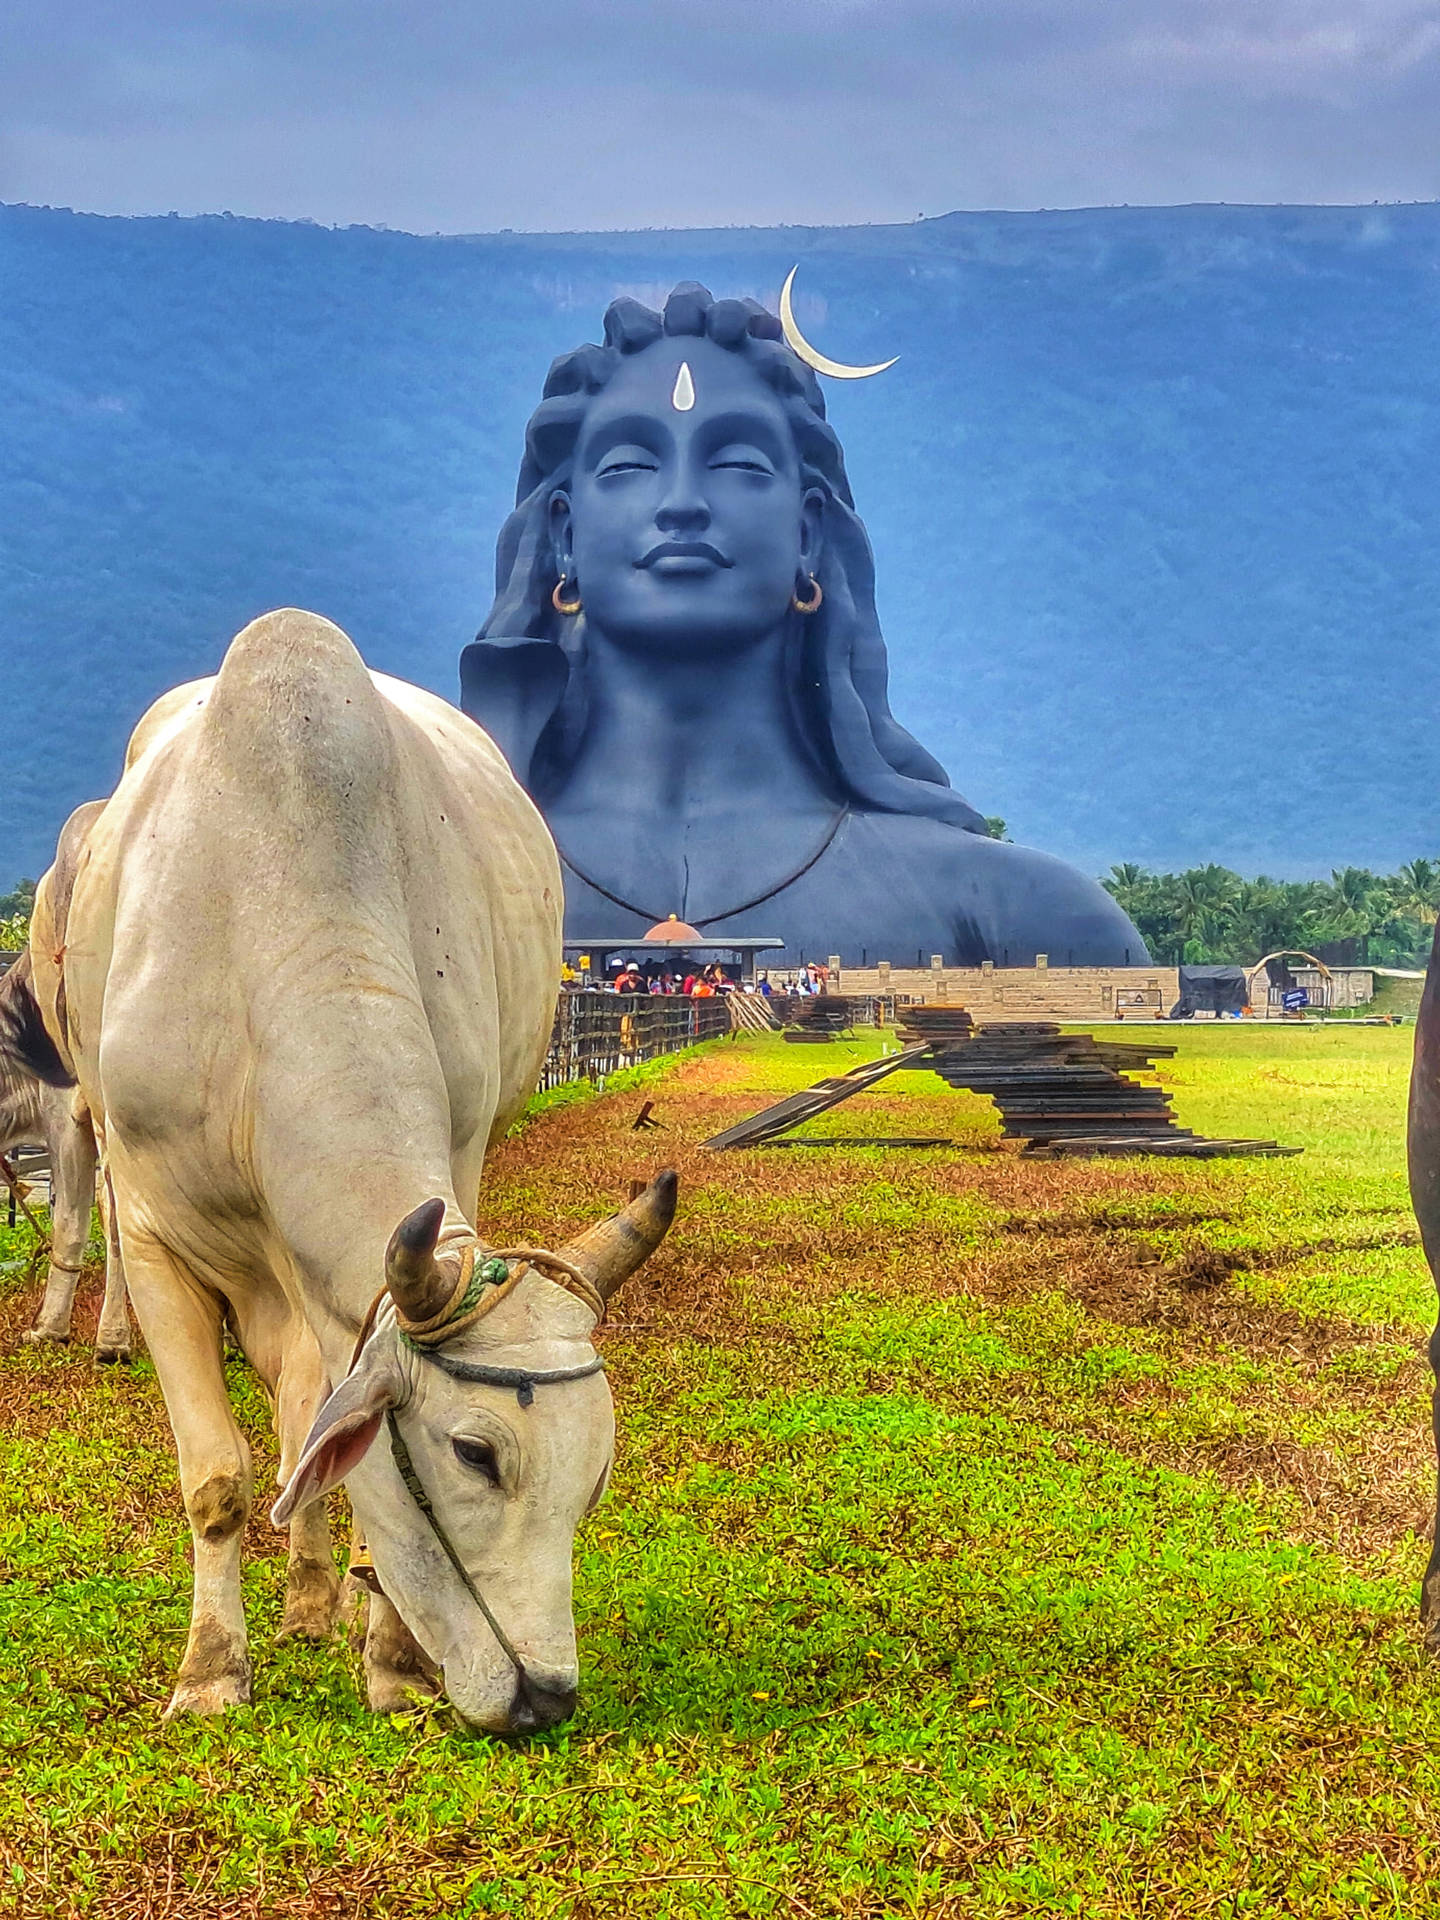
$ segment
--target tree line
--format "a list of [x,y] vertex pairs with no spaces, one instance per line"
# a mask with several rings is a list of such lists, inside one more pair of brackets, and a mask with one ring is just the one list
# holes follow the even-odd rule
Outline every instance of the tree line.
[[[1116,864],[1101,882],[1132,918],[1157,963],[1170,965],[1215,962],[1252,965],[1266,954],[1285,948],[1349,947],[1355,963],[1424,968],[1440,907],[1440,863],[1421,858],[1386,876],[1353,866],[1333,871],[1329,881],[1277,881],[1263,875],[1250,879],[1214,863],[1175,874],[1155,873],[1133,863]],[[26,938],[35,882],[23,879],[9,895],[0,895],[0,948],[20,946]],[[993,837],[1006,838],[1004,820],[986,822]]]
[[1420,968],[1426,966],[1440,903],[1440,863],[1418,858],[1389,876],[1354,867],[1333,870],[1329,881],[1278,881],[1263,875],[1250,879],[1215,863],[1177,873],[1153,873],[1131,862],[1114,866],[1101,882],[1135,922],[1157,963],[1173,965],[1218,962],[1251,965],[1274,950],[1331,948],[1344,943],[1355,963]]

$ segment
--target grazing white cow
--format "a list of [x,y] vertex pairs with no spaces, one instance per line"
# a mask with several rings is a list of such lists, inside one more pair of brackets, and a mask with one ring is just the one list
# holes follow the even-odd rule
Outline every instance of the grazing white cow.
[[[24,952],[0,980],[0,1155],[26,1144],[43,1144],[48,1151],[51,1177],[51,1241],[45,1290],[35,1323],[23,1336],[29,1344],[66,1344],[71,1336],[74,1300],[88,1239],[97,1183],[97,1148],[89,1112],[46,1031],[33,993],[30,956]],[[111,1209],[105,1208],[108,1243],[106,1288],[97,1332],[95,1358],[101,1364],[129,1359],[131,1346],[122,1269]]]
[[345,1480],[383,1595],[372,1601],[365,1665],[372,1706],[394,1708],[434,1662],[459,1713],[478,1727],[515,1732],[556,1723],[573,1711],[577,1672],[570,1585],[574,1527],[605,1487],[613,1453],[613,1404],[590,1337],[605,1299],[660,1241],[673,1213],[673,1175],[557,1255],[502,1259],[477,1242],[473,1221],[484,1154],[534,1089],[551,1025],[559,964],[561,877],[549,833],[486,734],[441,699],[366,670],[346,635],[317,616],[289,609],[260,618],[234,640],[216,678],[169,694],[140,723],[121,785],[89,832],[63,926],[41,882],[31,948],[47,1024],[102,1125],[129,1287],[168,1404],[195,1550],[192,1624],[170,1711],[213,1712],[249,1698],[250,1670],[240,1592],[240,1544],[252,1496],[250,1453],[232,1415],[221,1365],[220,1327],[227,1318],[275,1401],[290,1557],[282,1633],[318,1638],[333,1628],[340,1598],[322,1495]]

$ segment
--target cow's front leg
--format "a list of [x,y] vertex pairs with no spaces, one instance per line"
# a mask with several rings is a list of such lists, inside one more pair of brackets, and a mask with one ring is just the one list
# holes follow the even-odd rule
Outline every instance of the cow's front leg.
[[22,1334],[23,1343],[33,1345],[65,1345],[70,1341],[74,1301],[83,1261],[68,1262],[59,1257],[58,1246],[53,1248],[47,1271],[46,1286],[34,1324]]
[[[277,1637],[321,1641],[335,1630],[341,1610],[343,1587],[336,1569],[326,1501],[320,1498],[294,1514],[289,1525],[289,1547],[284,1611]],[[281,1446],[279,1485],[286,1486],[299,1461],[308,1433],[329,1392],[329,1383],[317,1343],[303,1318],[292,1317],[285,1331],[275,1408]]]
[[240,1584],[241,1542],[252,1499],[250,1451],[233,1418],[221,1362],[219,1301],[184,1265],[148,1235],[129,1230],[122,1188],[117,1184],[126,1273],[134,1306],[158,1373],[176,1443],[182,1491],[192,1533],[195,1571],[189,1639],[166,1715],[215,1713],[250,1700],[251,1676]]
[[88,1112],[76,1094],[73,1104],[63,1096],[47,1109],[46,1142],[51,1158],[51,1256],[44,1296],[34,1324],[24,1337],[31,1344],[61,1344],[70,1341],[74,1300],[86,1250],[96,1189],[96,1150]]
[[100,1205],[106,1237],[106,1281],[96,1338],[95,1361],[97,1366],[129,1361],[131,1357],[131,1331],[128,1313],[125,1273],[113,1195],[108,1171],[102,1171],[100,1183]]
[[422,1649],[389,1600],[380,1592],[371,1592],[363,1659],[369,1708],[376,1713],[400,1712],[414,1705],[414,1694],[433,1696],[440,1692],[440,1671]]

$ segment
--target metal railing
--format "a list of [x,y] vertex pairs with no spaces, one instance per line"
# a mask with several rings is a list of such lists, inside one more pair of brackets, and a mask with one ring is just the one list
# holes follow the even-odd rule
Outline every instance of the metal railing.
[[580,1079],[600,1080],[614,1071],[729,1033],[732,1025],[726,996],[694,998],[677,995],[624,995],[598,990],[580,989],[561,992],[540,1083],[542,1090]]

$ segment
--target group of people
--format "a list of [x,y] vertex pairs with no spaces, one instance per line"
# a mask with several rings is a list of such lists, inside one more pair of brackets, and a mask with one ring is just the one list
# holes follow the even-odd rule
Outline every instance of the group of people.
[[612,962],[609,978],[604,983],[607,989],[622,994],[679,995],[708,998],[743,990],[743,982],[718,963],[712,963],[699,970],[682,974],[666,966],[654,966],[647,971],[633,958],[624,963]]
[[565,987],[597,987],[620,994],[677,995],[693,997],[711,997],[735,992],[756,993],[768,998],[773,994],[815,995],[828,991],[830,974],[827,966],[812,963],[771,979],[770,973],[762,973],[754,983],[742,980],[738,969],[728,970],[716,961],[698,970],[682,973],[664,964],[642,964],[633,958],[612,960],[604,980],[577,971],[567,962],[561,970]]

